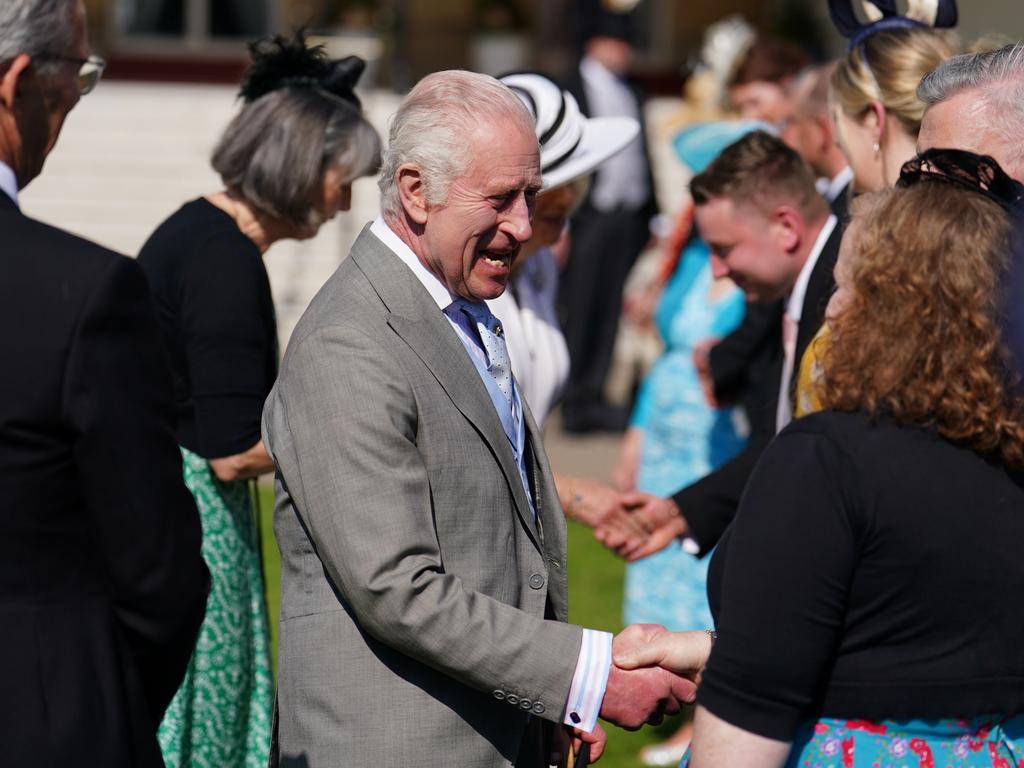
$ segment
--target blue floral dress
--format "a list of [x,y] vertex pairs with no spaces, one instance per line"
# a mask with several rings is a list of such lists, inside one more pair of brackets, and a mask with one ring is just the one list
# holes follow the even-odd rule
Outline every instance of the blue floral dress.
[[[713,280],[708,249],[704,242],[693,237],[683,251],[676,269],[666,286],[654,318],[666,346],[641,387],[631,425],[644,431],[637,478],[637,488],[663,497],[703,477],[739,452],[745,443],[732,409],[713,409],[707,405],[692,359],[694,347],[708,338],[727,336],[742,320],[745,304],[741,290],[735,288],[713,300],[708,299]],[[626,567],[624,623],[653,622],[678,630],[712,626],[706,591],[707,558],[699,560],[676,545]]]

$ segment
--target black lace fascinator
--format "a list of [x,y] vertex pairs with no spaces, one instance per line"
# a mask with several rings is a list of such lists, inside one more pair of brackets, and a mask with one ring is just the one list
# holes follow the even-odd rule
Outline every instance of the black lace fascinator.
[[897,186],[906,187],[929,180],[952,184],[979,193],[992,200],[1011,213],[1021,211],[1024,200],[1024,185],[1007,175],[996,161],[990,156],[957,149],[928,149],[903,165]]
[[[857,48],[869,37],[877,32],[898,29],[929,28],[945,29],[955,27],[959,18],[955,0],[931,0],[927,2],[910,0],[911,9],[904,15],[897,9],[897,0],[829,0],[829,9],[833,22],[840,34],[849,40],[849,51]],[[857,18],[854,8],[854,2],[859,2],[865,10],[870,20],[866,23]]]
[[357,56],[349,56],[338,60],[329,59],[322,45],[307,47],[304,33],[300,31],[291,38],[276,36],[259,40],[249,45],[252,62],[243,79],[239,94],[246,103],[251,103],[267,93],[286,87],[307,87],[320,89],[340,98],[358,108],[362,106],[354,90],[355,86],[365,67],[365,62]]

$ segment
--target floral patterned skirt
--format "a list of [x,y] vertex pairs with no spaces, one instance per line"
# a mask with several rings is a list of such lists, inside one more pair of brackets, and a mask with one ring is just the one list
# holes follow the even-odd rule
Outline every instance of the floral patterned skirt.
[[[1024,768],[1024,714],[1009,718],[981,717],[970,720],[951,719],[934,721],[878,722],[830,719],[822,719],[804,724],[797,733],[785,768]],[[681,763],[681,768],[688,765],[688,754]]]
[[202,524],[202,555],[210,570],[211,584],[206,613],[184,680],[168,709],[157,733],[167,768],[262,768],[268,761],[273,692],[269,655],[269,634],[257,538],[249,489],[245,481],[226,483],[218,480],[203,457],[182,448],[185,484],[195,497]]

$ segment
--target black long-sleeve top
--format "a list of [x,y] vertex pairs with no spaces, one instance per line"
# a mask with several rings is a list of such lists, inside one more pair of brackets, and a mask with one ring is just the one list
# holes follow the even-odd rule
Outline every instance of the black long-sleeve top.
[[933,430],[868,419],[865,415],[823,412],[793,423],[767,448],[747,487],[737,517],[721,541],[709,569],[709,594],[719,633],[698,698],[712,713],[737,726],[772,739],[790,740],[799,721],[820,716],[879,720],[1012,714],[1024,709],[1024,475],[1010,472],[997,461],[943,439]]
[[178,417],[178,440],[187,448],[209,459],[245,452],[259,441],[262,407],[277,375],[276,323],[269,281],[259,248],[238,229],[228,214],[202,198],[189,202],[159,226],[140,251],[138,259],[150,281],[165,346],[173,374]]

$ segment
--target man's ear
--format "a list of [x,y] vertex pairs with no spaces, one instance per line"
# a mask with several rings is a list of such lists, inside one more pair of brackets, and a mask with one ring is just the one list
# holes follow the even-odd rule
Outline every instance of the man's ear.
[[19,92],[19,85],[24,74],[31,64],[31,59],[28,55],[23,53],[5,63],[0,66],[0,106],[9,111],[13,111],[15,102]]
[[773,236],[782,250],[789,255],[793,255],[799,248],[803,238],[804,224],[804,219],[801,213],[792,206],[782,205],[773,211],[771,226]]
[[397,169],[396,173],[399,196],[403,208],[407,216],[417,224],[424,225],[427,220],[428,208],[421,171],[418,166],[411,164],[404,164]]

